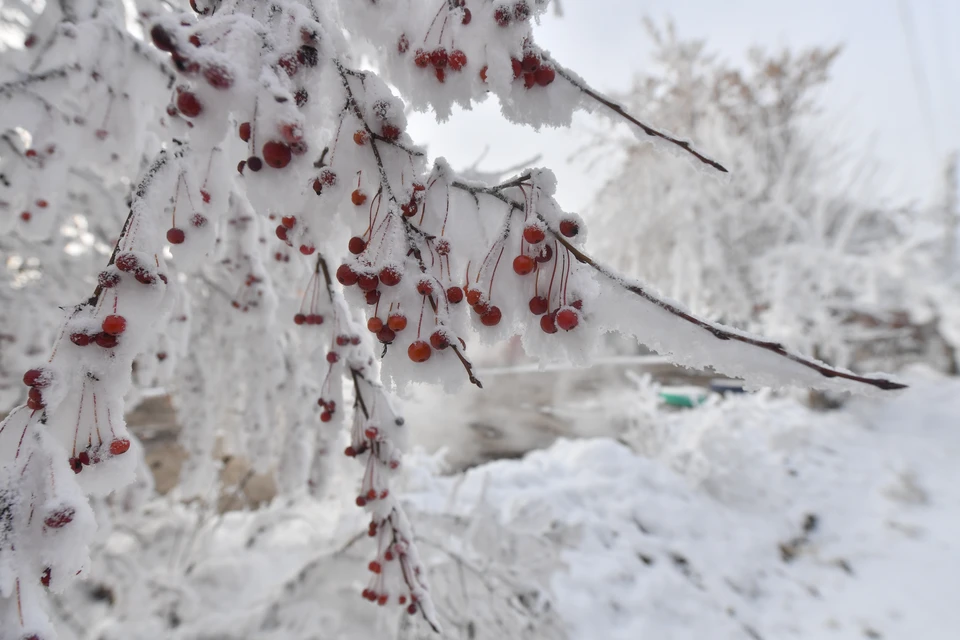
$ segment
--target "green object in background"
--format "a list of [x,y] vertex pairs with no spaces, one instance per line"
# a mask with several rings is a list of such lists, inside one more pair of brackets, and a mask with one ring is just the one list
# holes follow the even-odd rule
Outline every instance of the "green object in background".
[[707,398],[707,393],[702,389],[684,389],[664,390],[659,393],[659,395],[666,405],[675,407],[692,408],[703,404]]

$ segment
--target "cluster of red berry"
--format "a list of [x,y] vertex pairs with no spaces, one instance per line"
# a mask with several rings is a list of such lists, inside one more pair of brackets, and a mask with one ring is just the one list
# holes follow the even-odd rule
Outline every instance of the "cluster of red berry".
[[[275,232],[278,238],[286,243],[288,246],[293,247],[293,242],[290,238],[290,232],[294,230],[297,226],[297,220],[296,216],[289,215],[281,217],[281,224],[276,227]],[[313,244],[301,243],[299,247],[300,253],[306,256],[314,254],[316,250]]]
[[511,61],[514,80],[518,80],[522,77],[525,89],[530,89],[536,86],[545,87],[553,83],[556,77],[556,70],[544,61],[539,52],[525,41],[522,59],[512,58]]

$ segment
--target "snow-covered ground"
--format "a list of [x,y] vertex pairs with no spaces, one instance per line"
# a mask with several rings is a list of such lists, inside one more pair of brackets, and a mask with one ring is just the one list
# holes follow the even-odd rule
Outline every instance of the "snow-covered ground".
[[[918,638],[953,640],[960,630],[960,381],[917,377],[911,389],[887,401],[853,401],[840,411],[818,414],[792,399],[759,394],[730,398],[693,410],[643,416],[614,439],[563,440],[518,460],[495,461],[449,477],[432,473],[427,455],[412,470],[405,489],[428,563],[435,574],[433,588],[449,638],[568,638],[584,640],[649,639],[661,640]],[[394,606],[381,609],[360,599],[370,552],[359,510],[333,498],[322,504],[275,505],[254,514],[227,514],[185,537],[191,515],[156,502],[148,506],[155,514],[117,528],[95,575],[115,588],[114,604],[82,605],[86,597],[68,593],[61,603],[77,619],[104,638],[430,638]],[[335,481],[330,495],[345,492]]]

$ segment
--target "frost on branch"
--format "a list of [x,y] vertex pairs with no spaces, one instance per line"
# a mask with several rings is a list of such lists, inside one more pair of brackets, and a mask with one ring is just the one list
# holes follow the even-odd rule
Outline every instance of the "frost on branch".
[[[786,351],[782,346],[706,322],[636,283],[627,282],[585,253],[586,224],[554,200],[555,178],[548,169],[530,169],[496,186],[460,177],[442,158],[431,163],[407,133],[403,102],[384,81],[397,86],[408,103],[446,118],[453,104],[469,105],[494,93],[508,118],[535,126],[567,124],[574,110],[600,107],[625,119],[635,130],[714,172],[725,170],[684,141],[640,123],[537,46],[531,26],[548,2],[400,1],[325,3],[196,0],[193,14],[171,14],[165,5],[141,2],[138,20],[152,47],[128,33],[122,9],[93,2],[50,3],[36,22],[34,38],[0,90],[15,128],[4,133],[2,203],[4,228],[26,239],[56,234],[55,215],[72,201],[56,191],[65,176],[87,168],[94,186],[137,183],[125,222],[91,298],[68,310],[47,363],[28,373],[28,404],[15,410],[0,428],[5,525],[0,553],[0,596],[20,635],[50,634],[37,594],[77,575],[90,540],[93,520],[83,494],[107,492],[132,476],[131,440],[122,422],[124,396],[131,386],[163,385],[174,390],[191,454],[182,497],[202,496],[212,477],[209,457],[219,437],[229,451],[246,454],[260,470],[278,470],[284,492],[322,491],[335,426],[350,422],[349,456],[361,463],[356,501],[368,514],[376,548],[364,597],[381,605],[401,605],[435,629],[440,625],[409,521],[391,488],[407,428],[387,392],[415,381],[481,384],[466,353],[472,340],[495,342],[520,334],[527,349],[541,358],[585,362],[604,331],[627,331],[686,364],[708,365],[762,383],[890,390],[899,384],[833,369]],[[358,47],[373,51],[377,72],[359,70]]]

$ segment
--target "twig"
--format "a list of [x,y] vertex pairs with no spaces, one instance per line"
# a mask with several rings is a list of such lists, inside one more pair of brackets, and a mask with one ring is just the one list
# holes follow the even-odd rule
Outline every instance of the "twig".
[[565,68],[559,64],[545,53],[540,53],[543,58],[552,62],[558,75],[559,75],[583,93],[639,128],[648,136],[661,139],[674,145],[696,158],[700,162],[724,173],[728,173],[727,169],[718,162],[706,156],[694,149],[690,143],[671,136],[645,124],[630,114],[620,105],[603,96],[579,79],[575,77]]

